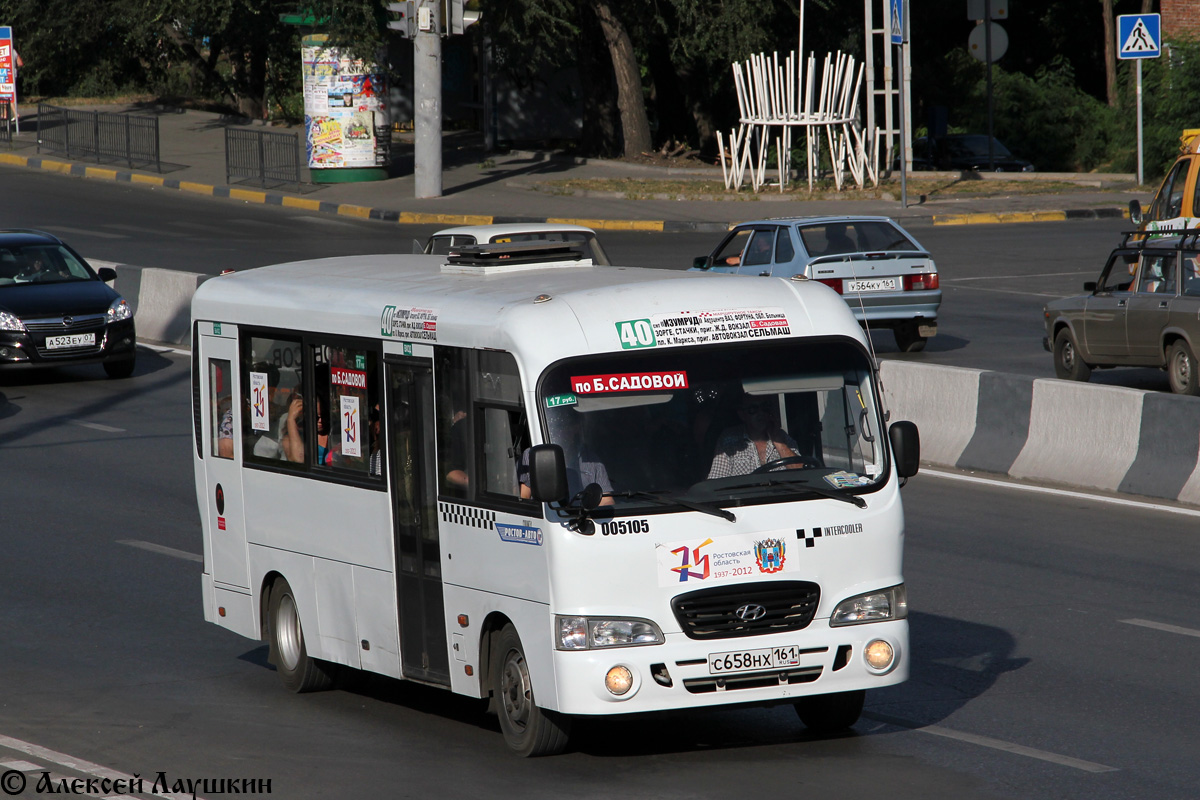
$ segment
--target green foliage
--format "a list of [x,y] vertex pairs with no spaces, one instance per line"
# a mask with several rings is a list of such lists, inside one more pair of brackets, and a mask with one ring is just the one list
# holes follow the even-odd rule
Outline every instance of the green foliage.
[[[1063,59],[1053,59],[1048,66],[1039,67],[1034,75],[1006,71],[993,64],[993,124],[995,136],[1017,155],[1032,160],[1039,171],[1088,171],[1108,162],[1122,144],[1119,113],[1077,87],[1071,66]],[[947,55],[950,68],[957,71],[959,78],[968,82],[967,103],[956,118],[959,127],[969,133],[987,133],[987,98],[985,66],[960,49]]]
[[[1200,63],[1200,40],[1173,41],[1160,58],[1143,60],[1143,168],[1148,184],[1164,175],[1179,153],[1181,132],[1185,129],[1200,128],[1200,73],[1196,68]],[[1136,154],[1136,73],[1133,63],[1127,63],[1121,75],[1124,130],[1125,151],[1119,163],[1125,171],[1134,171]]]
[[480,21],[483,32],[491,41],[496,67],[510,76],[519,85],[526,85],[547,73],[575,64],[580,44],[582,4],[571,0],[490,0],[484,5]]

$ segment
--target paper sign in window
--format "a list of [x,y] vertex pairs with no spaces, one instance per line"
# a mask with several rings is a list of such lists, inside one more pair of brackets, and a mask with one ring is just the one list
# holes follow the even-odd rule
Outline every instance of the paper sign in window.
[[349,457],[362,457],[361,441],[362,431],[359,397],[340,395],[342,454]]
[[267,373],[249,372],[251,404],[251,430],[270,432],[268,378]]

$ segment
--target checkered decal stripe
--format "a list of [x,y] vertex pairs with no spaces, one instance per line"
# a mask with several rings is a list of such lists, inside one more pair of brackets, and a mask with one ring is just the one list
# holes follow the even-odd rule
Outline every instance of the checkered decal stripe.
[[494,511],[448,503],[440,502],[439,507],[440,518],[442,522],[458,524],[488,530],[494,530],[496,515]]
[[815,539],[822,537],[822,529],[818,527],[812,529],[812,533],[808,534],[805,529],[796,529],[797,540],[798,539],[804,542],[805,547],[811,548],[815,546]]

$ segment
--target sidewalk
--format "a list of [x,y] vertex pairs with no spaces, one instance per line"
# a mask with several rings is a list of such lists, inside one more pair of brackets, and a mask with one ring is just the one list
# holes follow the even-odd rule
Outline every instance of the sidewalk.
[[[67,159],[37,150],[35,107],[27,106],[10,149],[0,148],[0,164],[53,171],[89,178],[149,184],[207,195],[408,224],[485,224],[493,222],[570,221],[599,229],[674,230],[722,230],[732,223],[755,218],[797,215],[850,214],[886,215],[910,224],[959,224],[1013,222],[1125,216],[1131,198],[1148,205],[1151,193],[1133,191],[1131,176],[1021,174],[1021,181],[1076,181],[1096,184],[1056,194],[1035,193],[985,197],[958,195],[924,201],[910,189],[907,208],[901,207],[899,186],[890,187],[884,197],[861,199],[851,193],[800,200],[767,188],[755,196],[748,191],[683,199],[649,195],[633,199],[616,192],[588,190],[566,193],[552,182],[583,179],[678,180],[693,178],[721,182],[720,167],[670,168],[614,160],[582,159],[543,151],[484,152],[479,134],[446,131],[443,137],[443,197],[415,199],[411,136],[394,138],[392,177],[383,181],[267,188],[225,184],[224,128],[244,123],[209,112],[133,106],[80,107],[115,112],[130,110],[159,117],[162,172]],[[304,136],[302,127],[270,129]]]

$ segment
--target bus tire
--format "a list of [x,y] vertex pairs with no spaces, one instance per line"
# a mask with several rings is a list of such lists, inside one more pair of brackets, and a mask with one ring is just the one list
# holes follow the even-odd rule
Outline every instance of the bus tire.
[[566,748],[569,738],[570,720],[563,715],[538,707],[533,693],[528,666],[519,637],[514,626],[510,622],[499,632],[494,650],[491,673],[495,700],[494,704],[506,745],[516,754],[523,757],[533,757],[558,754]]
[[855,724],[861,715],[865,699],[865,690],[859,690],[800,698],[794,705],[797,713],[804,725],[813,733],[820,736],[831,735],[846,732]]
[[325,690],[332,685],[331,666],[308,656],[305,645],[302,627],[294,594],[286,580],[280,578],[271,589],[268,612],[270,663],[274,664],[285,686],[290,690],[297,693]]

